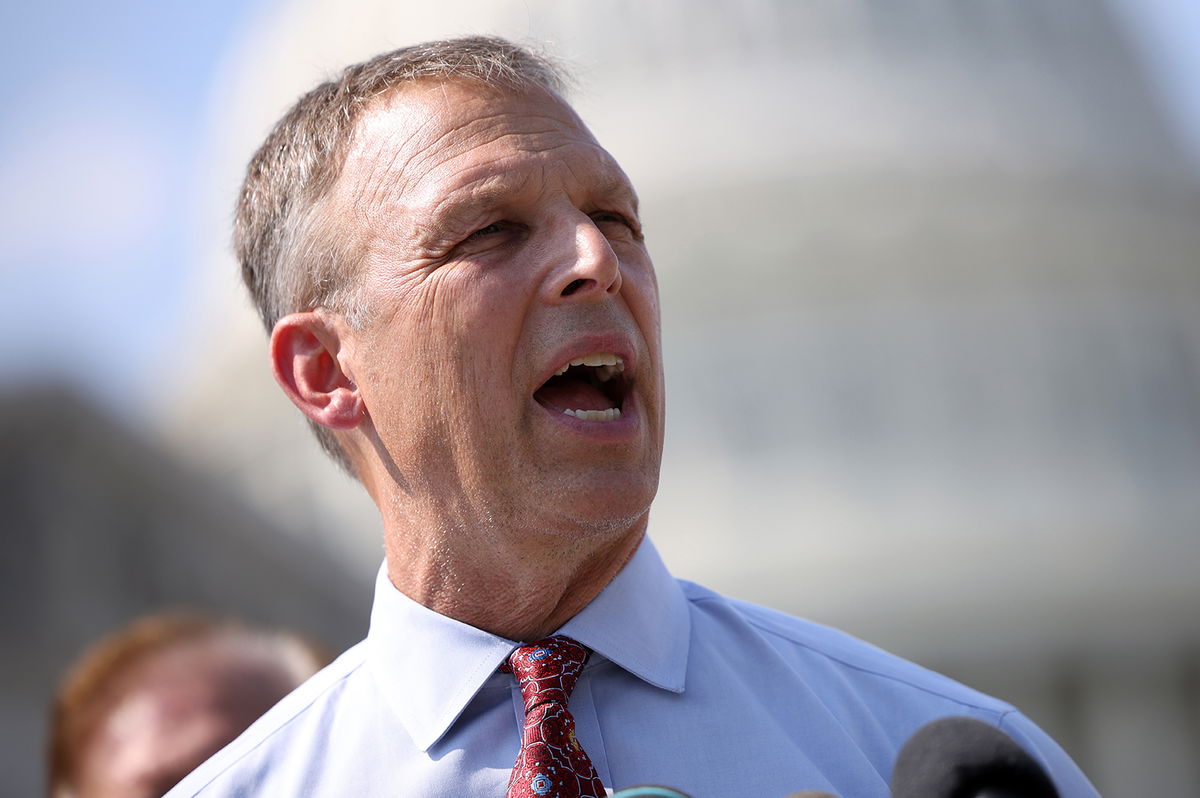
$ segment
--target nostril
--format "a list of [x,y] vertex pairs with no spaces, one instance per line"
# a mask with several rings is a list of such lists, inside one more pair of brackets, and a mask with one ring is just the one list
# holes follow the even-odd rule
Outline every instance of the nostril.
[[576,279],[567,285],[562,292],[562,296],[570,296],[585,284],[586,280],[582,279]]

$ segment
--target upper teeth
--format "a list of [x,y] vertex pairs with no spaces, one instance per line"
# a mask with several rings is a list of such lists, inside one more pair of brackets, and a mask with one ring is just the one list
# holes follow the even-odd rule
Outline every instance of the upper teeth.
[[624,363],[622,359],[613,353],[593,353],[572,360],[555,373],[555,377],[564,373],[572,366],[582,366],[597,367],[596,375],[602,381],[606,381],[616,374],[624,372]]

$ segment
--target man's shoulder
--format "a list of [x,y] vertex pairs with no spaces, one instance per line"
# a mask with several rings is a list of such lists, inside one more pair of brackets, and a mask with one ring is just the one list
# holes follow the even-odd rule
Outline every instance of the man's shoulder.
[[702,638],[707,635],[727,636],[725,651],[732,657],[738,657],[752,645],[745,638],[768,647],[783,660],[791,664],[805,681],[864,692],[884,691],[894,698],[907,693],[914,701],[944,703],[948,711],[958,710],[997,721],[1016,710],[1008,704],[837,629],[746,601],[727,597],[697,584],[680,580],[683,591],[693,609],[694,633]]
[[780,705],[796,707],[795,694],[809,698],[805,720],[810,726],[817,714],[825,713],[836,721],[830,728],[831,738],[839,728],[851,734],[863,754],[876,763],[878,773],[886,773],[901,744],[920,726],[943,716],[966,715],[991,723],[1014,739],[1047,770],[1063,796],[1097,796],[1094,788],[1066,753],[1032,721],[1011,705],[835,629],[740,600],[730,599],[693,583],[680,582],[692,609],[693,647],[700,646],[708,658],[720,660],[723,671],[747,669],[757,674],[758,698]]
[[194,771],[169,792],[166,798],[181,798],[196,796],[240,795],[252,784],[262,787],[268,774],[277,769],[280,757],[304,759],[310,748],[321,746],[349,684],[363,673],[365,644],[359,642],[276,704],[233,741]]

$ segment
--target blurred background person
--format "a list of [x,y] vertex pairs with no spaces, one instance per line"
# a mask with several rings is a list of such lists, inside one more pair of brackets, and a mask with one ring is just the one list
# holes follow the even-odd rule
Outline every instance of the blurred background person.
[[51,798],[157,798],[198,765],[238,735],[271,706],[330,661],[327,652],[316,644],[291,632],[254,628],[237,622],[190,614],[163,614],[142,618],[101,640],[85,652],[63,680],[54,701],[49,753],[49,794]]

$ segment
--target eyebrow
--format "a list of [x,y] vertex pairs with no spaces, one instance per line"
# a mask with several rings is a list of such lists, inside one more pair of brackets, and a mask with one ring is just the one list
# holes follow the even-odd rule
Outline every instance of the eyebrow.
[[639,202],[637,194],[629,180],[623,177],[618,177],[614,175],[605,181],[595,192],[595,196],[606,197],[612,197],[628,203],[636,213],[639,209]]
[[528,178],[517,178],[511,171],[487,176],[470,182],[440,197],[432,207],[432,216],[430,221],[444,225],[483,215],[491,209],[504,204],[527,183]]
[[[536,176],[532,174],[522,174],[518,171],[503,171],[472,180],[441,197],[434,207],[434,219],[444,224],[485,215],[489,210],[506,204],[515,196],[520,194]],[[628,204],[636,214],[639,209],[638,198],[632,184],[622,175],[611,174],[598,178],[594,185],[586,186],[582,193],[589,204],[609,199]]]

